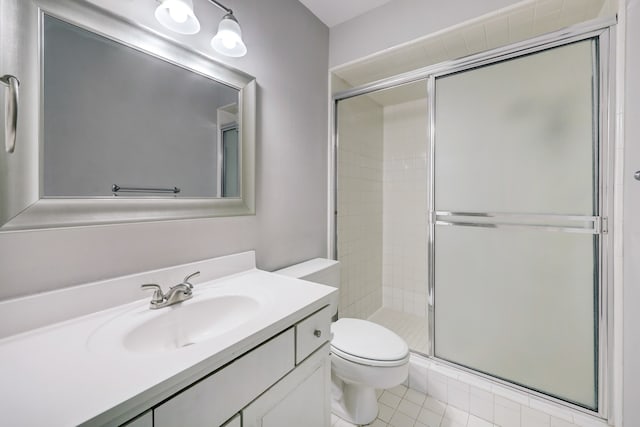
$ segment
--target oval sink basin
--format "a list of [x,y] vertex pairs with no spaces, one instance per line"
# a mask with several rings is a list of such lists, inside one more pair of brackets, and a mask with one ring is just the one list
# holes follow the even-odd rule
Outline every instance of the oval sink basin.
[[193,345],[220,335],[245,323],[259,314],[261,305],[258,300],[245,295],[221,295],[199,300],[195,299],[157,310],[141,309],[118,316],[98,330],[90,339],[89,346],[96,350],[104,350],[117,342],[130,352],[145,353],[155,353],[175,350]]
[[127,334],[122,341],[126,349],[138,352],[156,352],[176,349],[192,345],[230,330],[252,318],[257,311],[259,303],[251,297],[234,295],[215,297],[182,306],[179,304],[162,309],[167,311],[161,315],[142,323]]

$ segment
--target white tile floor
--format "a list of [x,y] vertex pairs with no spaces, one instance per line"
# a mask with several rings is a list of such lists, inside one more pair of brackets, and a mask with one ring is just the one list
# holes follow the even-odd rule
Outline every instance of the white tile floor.
[[406,313],[386,307],[381,307],[367,319],[391,330],[403,338],[407,343],[411,351],[427,354],[428,342],[428,322],[426,318],[414,314]]
[[[368,426],[375,427],[495,427],[492,423],[488,422],[461,410],[448,405],[407,387],[401,385],[392,389],[380,391],[378,399],[379,405],[378,418]],[[332,414],[332,427],[354,427],[354,425],[343,420]]]

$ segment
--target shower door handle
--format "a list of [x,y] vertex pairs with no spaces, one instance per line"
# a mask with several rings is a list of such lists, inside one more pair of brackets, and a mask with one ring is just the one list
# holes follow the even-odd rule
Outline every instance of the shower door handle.
[[0,82],[9,89],[5,95],[5,150],[9,153],[13,153],[15,149],[17,134],[18,111],[19,87],[19,80],[15,77],[11,75],[5,75],[0,78]]
[[637,170],[634,174],[634,177],[635,179],[640,181],[640,169],[638,172]]

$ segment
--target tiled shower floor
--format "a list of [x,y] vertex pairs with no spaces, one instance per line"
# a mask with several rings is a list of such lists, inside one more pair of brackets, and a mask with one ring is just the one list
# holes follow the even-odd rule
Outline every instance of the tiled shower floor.
[[[493,424],[448,405],[407,387],[401,385],[392,389],[381,391],[378,397],[379,407],[378,418],[368,426],[375,427],[493,427]],[[331,427],[353,427],[354,424],[349,423],[332,414]]]
[[428,322],[426,318],[413,314],[404,313],[387,307],[382,307],[370,316],[368,320],[383,326],[393,331],[404,339],[407,343],[411,351],[427,354],[428,342]]

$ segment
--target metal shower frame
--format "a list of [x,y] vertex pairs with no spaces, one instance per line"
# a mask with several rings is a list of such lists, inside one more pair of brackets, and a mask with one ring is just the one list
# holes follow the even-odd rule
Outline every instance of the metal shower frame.
[[[331,193],[329,199],[329,246],[333,259],[338,259],[337,240],[337,228],[338,150],[339,146],[338,123],[338,102],[358,96],[423,80],[426,84],[429,110],[428,127],[429,150],[428,159],[428,214],[429,232],[427,238],[428,243],[429,283],[428,288],[429,354],[424,355],[438,362],[489,380],[530,395],[551,401],[584,413],[606,419],[610,417],[612,389],[612,369],[610,358],[613,353],[613,234],[608,231],[613,228],[614,136],[615,122],[614,118],[615,36],[616,17],[590,21],[524,41],[455,60],[447,61],[336,93],[332,96],[331,109],[331,132],[329,187]],[[434,356],[434,306],[435,302],[434,285],[434,231],[439,217],[461,213],[434,212],[434,167],[435,119],[434,102],[435,78],[441,76],[506,60],[587,39],[597,39],[599,48],[596,58],[599,66],[597,87],[599,92],[597,115],[597,140],[595,156],[596,164],[598,216],[587,218],[594,223],[591,228],[575,229],[579,232],[589,232],[599,236],[598,265],[598,337],[597,411],[592,410],[438,358]]]

